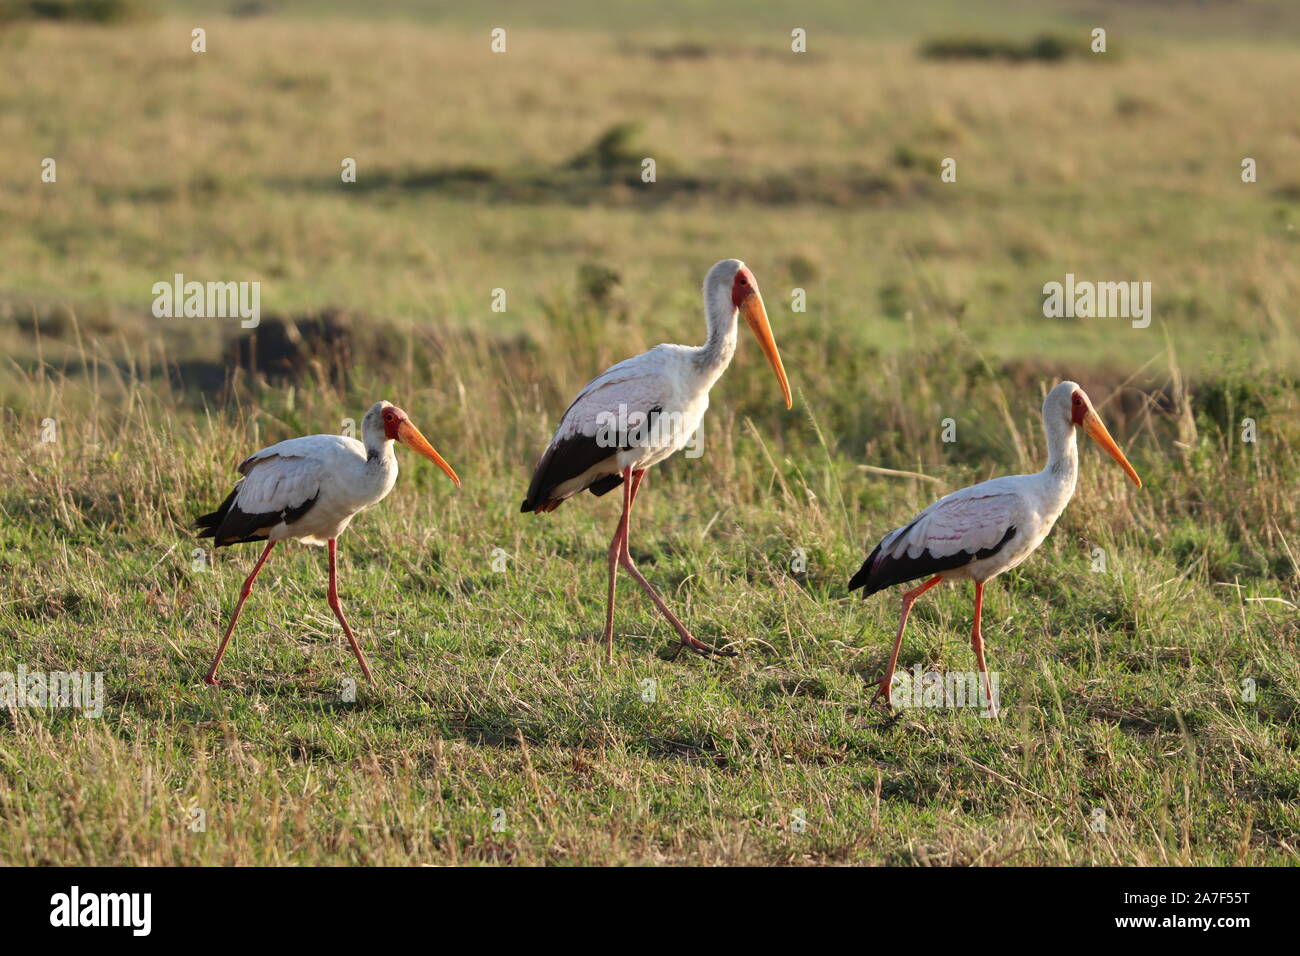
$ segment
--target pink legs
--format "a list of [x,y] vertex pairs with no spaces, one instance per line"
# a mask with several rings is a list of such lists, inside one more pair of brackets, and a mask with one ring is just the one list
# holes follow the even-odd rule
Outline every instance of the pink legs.
[[[264,551],[244,583],[229,624],[222,639],[216,656],[204,680],[211,685],[217,685],[215,676],[245,602],[251,592],[254,582],[276,542],[269,540]],[[336,539],[330,539],[328,543],[329,575],[328,603],[341,624],[353,651],[367,679],[373,681],[367,661],[344,616],[338,599],[336,567]]]
[[984,583],[977,581],[975,587],[974,621],[972,635],[972,648],[974,652],[981,677],[986,700],[991,716],[997,716],[997,707],[992,694],[990,680],[986,667],[981,629],[982,599]]
[[254,581],[275,545],[276,541],[269,541],[249,576],[245,580],[231,619],[220,644],[218,651],[209,671],[204,679],[207,684],[214,685],[218,683],[215,678],[216,673],[245,602],[251,592]]
[[368,664],[360,646],[355,638],[342,610],[338,599],[336,573],[336,539],[332,538],[328,540],[329,574],[328,603],[342,626],[346,636],[365,676],[369,682],[374,683]]
[[624,505],[621,519],[609,549],[608,559],[609,569],[607,611],[605,634],[606,662],[612,662],[613,622],[617,570],[620,565],[632,576],[648,595],[677,633],[682,645],[698,653],[707,655],[736,656],[734,651],[716,649],[696,639],[679,619],[672,612],[658,593],[636,567],[631,559],[628,544],[631,509],[644,475],[644,469],[633,471],[630,467],[623,470]]
[[902,610],[896,638],[885,675],[876,694],[873,698],[873,702],[883,696],[886,707],[892,707],[892,681],[895,670],[905,626],[913,603],[922,594],[943,580],[941,575],[937,575],[915,589],[904,593],[902,600]]
[[[901,645],[902,637],[912,604],[922,594],[942,581],[942,575],[938,575],[903,595],[901,616],[895,642],[885,676],[872,702],[883,696],[886,706],[892,708],[892,681]],[[992,695],[990,679],[986,667],[981,629],[981,622],[984,582],[976,582],[972,646],[981,678],[985,697],[991,714],[996,717],[997,709]]]
[[622,514],[608,552],[608,584],[606,625],[604,635],[604,640],[606,647],[606,663],[612,663],[613,655],[613,635],[617,569],[621,559],[627,548],[627,539],[630,523],[630,511],[635,499],[644,471],[632,472],[630,468],[624,470],[623,494],[624,502]]

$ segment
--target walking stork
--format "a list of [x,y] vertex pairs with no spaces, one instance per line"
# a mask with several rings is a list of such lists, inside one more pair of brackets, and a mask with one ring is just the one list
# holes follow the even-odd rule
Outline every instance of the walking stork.
[[286,440],[256,452],[237,466],[243,476],[216,512],[197,518],[198,537],[212,537],[216,548],[244,542],[266,541],[266,547],[243,585],[233,613],[204,682],[217,685],[215,675],[255,579],[278,541],[290,538],[328,547],[328,603],[339,621],[366,678],[372,680],[369,665],[340,607],[336,578],[336,541],[357,513],[381,501],[392,490],[399,471],[392,444],[398,441],[432,461],[459,487],[460,479],[403,411],[385,400],[372,405],[362,420],[362,441],[340,435],[320,434]]
[[993,577],[1018,565],[1041,544],[1074,494],[1078,471],[1078,457],[1074,427],[1078,426],[1120,465],[1138,489],[1143,483],[1105,427],[1085,392],[1075,382],[1063,381],[1047,394],[1042,411],[1048,446],[1048,463],[1040,473],[1001,477],[956,491],[929,506],[907,525],[887,533],[849,582],[849,591],[863,587],[864,597],[894,585],[930,576],[925,583],[903,594],[901,616],[890,660],[875,699],[884,698],[886,706],[892,706],[892,682],[905,627],[912,604],[922,594],[944,580],[973,580],[975,587],[972,644],[989,710],[996,711],[986,665],[980,624],[984,584]]
[[548,512],[584,489],[598,496],[623,486],[623,512],[609,548],[607,610],[604,637],[607,661],[612,661],[613,623],[617,569],[621,565],[642,587],[679,636],[681,643],[698,653],[734,656],[734,652],[716,649],[694,637],[635,566],[628,550],[630,512],[647,469],[689,445],[708,406],[710,389],[731,362],[737,343],[737,316],[743,316],[776,374],[787,409],[792,407],[791,392],[754,275],[740,260],[728,259],[716,263],[705,276],[703,291],[708,333],[704,346],[662,344],[613,366],[585,386],[566,411],[550,443],[537,464],[521,512]]

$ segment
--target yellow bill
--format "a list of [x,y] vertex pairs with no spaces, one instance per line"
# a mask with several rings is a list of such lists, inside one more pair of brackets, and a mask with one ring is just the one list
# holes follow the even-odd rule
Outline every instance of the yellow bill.
[[763,352],[766,356],[778,379],[787,409],[792,408],[792,393],[765,310],[761,296],[756,289],[742,302],[741,310],[747,323],[755,335]]
[[438,453],[418,429],[408,420],[403,420],[397,427],[397,440],[428,459],[444,471],[457,487],[461,487],[461,482],[454,470]]
[[1142,488],[1142,482],[1122,451],[1115,442],[1098,415],[1093,409],[1089,408],[1082,420],[1082,427],[1086,434],[1091,438],[1122,467],[1128,476],[1138,488]]

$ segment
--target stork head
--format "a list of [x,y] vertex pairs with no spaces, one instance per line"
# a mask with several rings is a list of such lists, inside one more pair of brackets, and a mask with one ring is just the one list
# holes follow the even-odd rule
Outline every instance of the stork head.
[[1064,381],[1056,386],[1048,395],[1044,403],[1044,417],[1049,420],[1054,417],[1067,421],[1070,427],[1079,427],[1118,463],[1136,487],[1142,488],[1142,481],[1110,434],[1094,408],[1090,399],[1079,385],[1071,381]]
[[754,275],[742,261],[728,258],[717,263],[707,273],[705,281],[705,297],[710,313],[710,318],[724,310],[739,313],[755,335],[777,378],[787,409],[792,407],[791,390]]
[[363,435],[367,448],[388,441],[395,441],[408,447],[430,460],[448,475],[458,488],[461,482],[453,469],[438,453],[409,418],[405,411],[386,401],[380,401],[370,408],[362,422]]

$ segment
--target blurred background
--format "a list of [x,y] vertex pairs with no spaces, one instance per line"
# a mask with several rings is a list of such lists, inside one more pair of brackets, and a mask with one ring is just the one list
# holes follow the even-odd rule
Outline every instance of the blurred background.
[[[431,329],[470,329],[546,349],[557,335],[569,340],[548,361],[580,360],[574,375],[654,341],[701,339],[697,287],[708,264],[731,255],[748,261],[766,292],[784,348],[811,362],[846,359],[845,382],[879,373],[874,355],[946,345],[1024,378],[1095,367],[1122,381],[1172,349],[1187,370],[1295,368],[1300,130],[1289,99],[1300,84],[1300,8],[1283,0],[928,0],[912,3],[601,3],[294,2],[166,3],[143,0],[0,0],[0,218],[0,337],[25,368],[39,327],[48,361],[92,339],[115,362],[134,354],[153,375],[172,369],[211,395],[239,355],[269,364],[284,355],[237,349],[237,322],[151,318],[151,284],[171,277],[262,282],[263,341],[279,322],[320,321],[364,355],[404,354]],[[1044,320],[1041,286],[1070,272],[1083,279],[1152,281],[1155,321],[1140,333],[1115,320]],[[807,289],[807,314],[789,313],[792,287]],[[1092,28],[1107,29],[1107,53],[1088,51]],[[942,158],[957,159],[957,183],[939,182]],[[507,53],[490,53],[491,28],[507,30]],[[658,183],[640,183],[642,158],[656,159]],[[1255,158],[1260,182],[1242,184],[1240,162]],[[57,159],[58,184],[42,183],[40,161]],[[207,53],[190,52],[192,28],[207,29]],[[507,289],[508,312],[490,311],[492,289]],[[807,53],[791,53],[791,29],[806,30]],[[340,182],[343,158],[356,159],[357,183]]]

